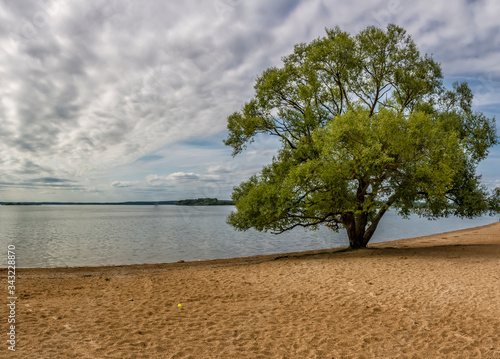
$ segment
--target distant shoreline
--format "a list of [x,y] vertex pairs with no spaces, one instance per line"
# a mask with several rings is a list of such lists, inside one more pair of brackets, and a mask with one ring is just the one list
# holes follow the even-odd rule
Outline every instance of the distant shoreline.
[[233,201],[227,200],[220,200],[214,199],[215,203],[209,201],[211,198],[201,198],[196,200],[192,199],[179,200],[163,201],[138,201],[116,202],[0,202],[0,206],[9,206],[42,205],[149,205],[153,206],[160,205],[187,205],[191,206],[196,205],[211,205],[209,206],[218,205],[234,205]]
[[0,205],[6,205],[4,206],[15,205],[74,205],[175,205],[180,201],[139,201],[135,202],[13,202],[15,203],[9,202],[0,202]]

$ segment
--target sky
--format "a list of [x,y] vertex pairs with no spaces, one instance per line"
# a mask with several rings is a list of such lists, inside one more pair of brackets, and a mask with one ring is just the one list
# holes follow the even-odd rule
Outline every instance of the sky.
[[[497,0],[417,1],[383,0],[320,1],[316,0],[214,0],[196,1],[150,0],[146,1],[80,0],[3,0],[0,6],[0,201],[75,201],[79,202],[161,200],[207,197],[229,199],[233,188],[270,162],[280,144],[273,139],[262,135],[244,153],[233,158],[231,149],[221,142],[227,137],[226,118],[253,97],[255,80],[268,66],[281,66],[281,58],[291,53],[295,44],[310,41],[325,34],[325,29],[337,26],[353,35],[371,25],[384,27],[389,23],[401,24],[412,36],[420,50],[442,64],[445,85],[450,86],[455,81],[467,81],[475,94],[474,109],[500,120],[500,4]],[[496,146],[478,169],[484,184],[490,188],[500,186],[500,146]]]

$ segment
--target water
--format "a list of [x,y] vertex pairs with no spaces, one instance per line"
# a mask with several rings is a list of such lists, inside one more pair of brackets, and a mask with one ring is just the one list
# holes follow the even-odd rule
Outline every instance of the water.
[[[347,234],[342,230],[336,233],[324,227],[317,231],[306,231],[300,228],[278,235],[253,231],[237,232],[225,223],[226,216],[235,208],[230,206],[204,207],[160,206],[72,206],[49,205],[45,206],[0,206],[0,267],[7,267],[7,245],[14,244],[16,248],[16,266],[21,267],[45,267],[88,266],[157,263],[236,257],[348,246]],[[497,217],[483,217],[472,220],[450,218],[431,221],[414,216],[409,220],[402,219],[393,212],[387,212],[370,243],[419,236],[478,226],[498,221]]]

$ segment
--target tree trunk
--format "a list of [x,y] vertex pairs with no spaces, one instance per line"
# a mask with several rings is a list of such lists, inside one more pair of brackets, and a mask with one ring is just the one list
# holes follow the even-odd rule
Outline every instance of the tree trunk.
[[344,226],[346,228],[349,240],[349,245],[351,249],[356,249],[365,248],[372,237],[377,227],[380,220],[386,211],[388,209],[381,209],[372,221],[367,228],[368,220],[368,213],[363,213],[355,215],[351,213],[345,214],[342,218],[342,223]]
[[367,222],[367,214],[363,213],[355,215],[351,213],[348,213],[343,216],[343,224],[347,231],[348,236],[349,240],[349,247],[352,249],[356,249],[365,248],[370,238],[366,238],[365,234],[365,230]]
[[348,230],[349,242],[349,248],[351,249],[355,249],[366,248],[366,243],[365,245],[363,235],[360,236],[356,234],[351,234]]

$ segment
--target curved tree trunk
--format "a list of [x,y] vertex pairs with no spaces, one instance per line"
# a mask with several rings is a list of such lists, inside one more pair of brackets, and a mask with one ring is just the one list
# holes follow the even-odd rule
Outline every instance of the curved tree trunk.
[[368,241],[365,242],[364,236],[367,219],[367,214],[359,214],[355,215],[352,213],[348,213],[343,216],[343,224],[347,231],[349,242],[350,248],[353,249],[365,248]]
[[386,209],[381,209],[377,214],[371,223],[367,227],[368,221],[368,213],[362,213],[354,215],[353,213],[348,213],[342,216],[342,222],[347,231],[348,236],[349,240],[349,247],[352,249],[356,249],[365,248],[372,237],[377,227],[380,220],[386,211]]
[[358,235],[354,233],[350,233],[348,230],[349,242],[349,248],[354,249],[366,248],[366,243],[364,243],[364,236],[362,235]]

